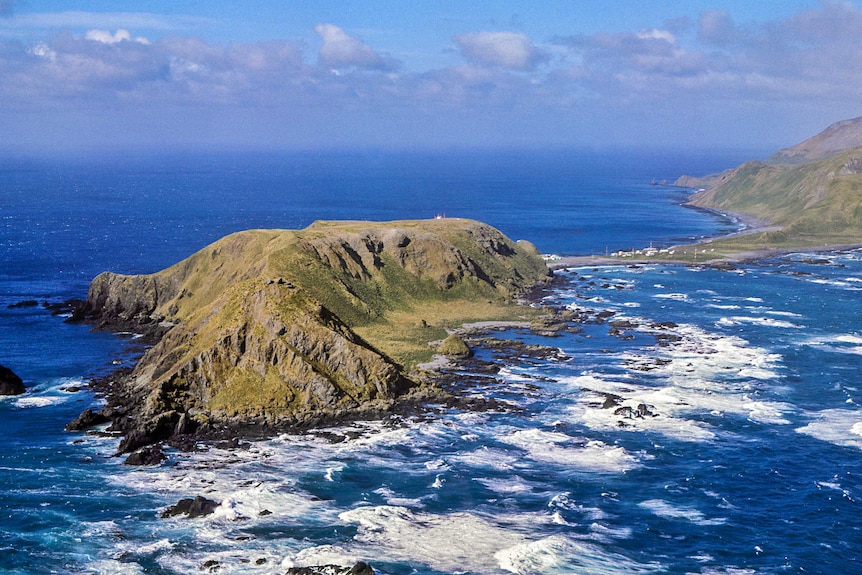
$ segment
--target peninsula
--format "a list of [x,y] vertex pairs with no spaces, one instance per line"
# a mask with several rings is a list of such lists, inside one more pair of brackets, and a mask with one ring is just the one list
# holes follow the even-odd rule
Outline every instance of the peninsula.
[[435,353],[428,343],[445,339],[449,330],[466,322],[497,320],[528,320],[539,312],[515,301],[520,294],[549,280],[549,271],[539,252],[528,242],[513,242],[491,226],[471,220],[451,218],[416,221],[372,222],[316,222],[304,230],[250,230],[227,236],[171,267],[155,274],[130,276],[106,272],[92,280],[86,302],[77,313],[105,328],[146,333],[154,343],[130,373],[114,376],[108,391],[109,407],[100,414],[88,414],[70,428],[75,430],[109,418],[124,437],[119,450],[127,453],[159,441],[222,427],[306,425],[389,410],[399,399],[422,391],[415,367]]
[[862,117],[835,123],[822,132],[792,147],[779,151],[763,161],[752,161],[722,173],[700,178],[683,176],[674,184],[699,190],[691,197],[690,205],[731,214],[740,214],[753,218],[757,223],[744,232],[707,241],[692,247],[708,253],[710,257],[739,259],[795,249],[832,249],[862,244]]

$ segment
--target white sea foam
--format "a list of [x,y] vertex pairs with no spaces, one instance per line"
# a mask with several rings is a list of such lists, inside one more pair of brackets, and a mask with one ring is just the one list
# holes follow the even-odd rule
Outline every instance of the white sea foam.
[[650,511],[655,515],[667,519],[683,519],[702,526],[719,525],[726,523],[726,518],[721,518],[707,519],[705,515],[697,509],[681,506],[676,506],[666,501],[659,499],[651,499],[640,503],[639,506]]
[[140,565],[136,563],[111,559],[90,561],[79,571],[75,571],[78,573],[110,574],[115,575],[143,575],[148,572]]
[[15,405],[20,408],[32,408],[45,407],[65,402],[66,398],[59,396],[24,396],[26,397],[21,397],[15,400]]
[[[777,380],[780,356],[750,344],[741,338],[713,333],[691,325],[680,325],[670,330],[644,327],[638,329],[658,334],[671,332],[678,338],[665,346],[622,354],[622,360],[632,371],[632,378],[610,377],[592,374],[563,379],[574,392],[584,390],[594,393],[579,393],[568,412],[591,428],[608,430],[649,431],[688,441],[704,441],[714,438],[714,428],[700,419],[700,414],[709,413],[714,416],[735,415],[766,424],[787,424],[786,414],[794,409],[788,404],[758,397],[760,382]],[[614,405],[605,407],[605,399],[615,397]],[[640,325],[647,325],[647,321],[639,320]]]
[[479,482],[497,493],[505,495],[519,494],[532,492],[533,488],[533,484],[516,477],[514,478],[500,479],[480,478],[476,478],[475,481]]
[[[686,418],[685,414],[691,410],[691,404],[672,393],[671,389],[655,390],[630,384],[603,380],[587,376],[583,378],[576,378],[573,383],[580,383],[585,389],[589,389],[601,394],[609,393],[625,399],[613,408],[602,408],[600,399],[604,396],[581,396],[580,401],[569,408],[570,413],[590,428],[601,430],[649,431],[686,441],[704,441],[714,438],[714,434],[706,423]],[[648,405],[656,416],[639,417],[618,415],[617,409],[629,408],[634,412],[641,403]]]
[[570,573],[574,569],[594,573],[645,573],[658,569],[658,564],[639,564],[619,554],[610,553],[594,543],[582,542],[560,535],[535,539],[531,536],[540,525],[554,523],[554,515],[542,516],[534,514],[508,515],[493,519],[466,512],[442,514],[420,513],[403,507],[389,506],[362,506],[340,514],[341,520],[359,526],[354,542],[336,549],[335,553],[326,556],[327,549],[316,548],[298,553],[296,558],[310,565],[309,558],[317,559],[320,555],[344,564],[354,557],[372,555],[380,561],[399,561],[426,565],[434,570],[452,572],[497,573],[500,569],[519,574]]
[[743,324],[748,324],[772,327],[795,329],[800,329],[803,327],[791,322],[767,317],[757,316],[732,316],[721,318],[717,323],[723,326],[733,326]]
[[490,573],[497,567],[495,556],[500,550],[525,543],[527,538],[512,529],[498,526],[489,520],[471,513],[461,512],[445,514],[416,513],[404,507],[388,506],[364,506],[339,514],[342,521],[358,525],[359,529],[350,550],[361,555],[373,554],[381,560],[421,563],[440,571]]
[[481,469],[492,469],[504,471],[509,471],[513,470],[519,458],[508,450],[483,446],[478,449],[472,451],[459,453],[449,458],[451,462]]
[[736,310],[741,309],[741,306],[734,304],[706,304],[705,308],[706,307],[714,309],[729,310]]
[[831,409],[818,412],[812,414],[813,420],[805,426],[798,428],[797,432],[809,435],[818,439],[838,445],[862,449],[862,411],[858,410],[838,409]]
[[302,550],[285,558],[281,563],[281,568],[288,569],[294,567],[303,567],[325,565],[352,565],[364,559],[342,547],[334,545],[320,545],[322,546],[313,547]]
[[621,447],[609,445],[601,441],[574,438],[561,433],[544,431],[539,429],[518,430],[498,439],[524,450],[529,458],[537,461],[575,467],[583,470],[597,472],[623,472],[640,466],[638,459]]
[[[635,364],[639,361],[656,364],[649,367],[652,373],[670,376],[678,384],[688,387],[703,387],[703,382],[716,379],[723,380],[742,377],[766,380],[777,378],[778,374],[774,370],[780,359],[780,355],[770,353],[765,349],[753,346],[740,337],[711,333],[696,326],[682,324],[672,330],[680,339],[663,348],[655,349],[649,356],[639,356],[633,353],[631,357]],[[656,363],[655,355],[670,361]]]
[[601,523],[595,522],[590,524],[591,539],[604,543],[612,543],[616,540],[631,538],[634,529],[627,527],[610,527]]
[[607,518],[607,514],[599,508],[595,507],[588,507],[581,504],[571,498],[571,494],[567,492],[556,495],[548,502],[548,507],[552,509],[560,509],[568,511],[575,511],[582,515],[587,519],[593,521],[599,521]]
[[79,379],[62,378],[44,382],[29,388],[25,394],[18,396],[9,396],[10,402],[20,409],[38,408],[61,404],[71,400],[75,398],[75,394],[65,391],[71,387],[80,387],[85,384]]
[[841,288],[846,291],[858,291],[862,290],[858,281],[853,281],[834,279],[812,276],[807,276],[803,278],[806,282],[822,285],[828,285],[826,286]]
[[775,310],[768,310],[765,312],[769,315],[772,315],[786,317],[803,318],[804,316],[800,314],[794,312]]
[[862,337],[855,333],[853,334],[847,334],[820,336],[810,337],[802,340],[799,344],[814,347],[822,351],[845,354],[857,354],[862,355]]
[[653,297],[661,299],[668,299],[678,301],[689,301],[689,295],[682,293],[665,293],[663,294],[657,294]]
[[588,573],[598,575],[608,575],[624,573],[649,573],[660,571],[662,567],[657,563],[647,564],[639,563],[619,554],[607,552],[600,546],[575,540],[561,535],[554,535],[535,541],[522,543],[500,551],[495,554],[499,567],[507,571],[521,575],[543,574]]

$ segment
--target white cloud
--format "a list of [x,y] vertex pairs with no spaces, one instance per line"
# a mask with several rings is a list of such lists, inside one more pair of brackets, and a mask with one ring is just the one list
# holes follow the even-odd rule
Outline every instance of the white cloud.
[[397,64],[393,59],[381,55],[369,46],[356,37],[352,36],[336,25],[325,23],[315,26],[315,31],[323,41],[319,54],[320,61],[323,65],[333,68],[351,67],[386,70],[394,68]]
[[50,61],[55,61],[57,55],[55,51],[51,49],[49,45],[43,42],[39,42],[32,46],[29,53],[38,57],[43,58]]
[[676,37],[669,30],[653,29],[641,31],[637,35],[638,38],[648,40],[648,39],[661,40],[675,45],[677,42]]
[[[132,41],[131,33],[126,29],[120,28],[113,34],[106,30],[92,29],[86,32],[85,37],[86,40],[94,41],[109,44],[113,44],[125,41]],[[149,42],[146,38],[140,37],[136,37],[134,41],[143,44],[149,44]]]
[[533,46],[531,39],[524,34],[504,31],[493,32],[483,31],[454,36],[453,40],[457,45],[462,54],[467,60],[481,65],[496,66],[517,70],[522,70],[531,68],[544,59],[544,55]]

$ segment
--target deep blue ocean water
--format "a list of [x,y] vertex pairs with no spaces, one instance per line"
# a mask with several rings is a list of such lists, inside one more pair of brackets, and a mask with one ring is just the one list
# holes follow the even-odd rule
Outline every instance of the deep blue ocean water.
[[[24,396],[0,399],[0,429],[5,444],[0,453],[0,573],[282,573],[290,566],[367,560],[384,574],[439,573],[661,573],[744,574],[861,572],[862,424],[862,252],[795,254],[723,271],[677,266],[618,266],[569,270],[548,302],[584,311],[612,310],[630,326],[615,336],[606,323],[552,339],[514,331],[504,336],[560,349],[555,358],[500,357],[502,372],[469,392],[505,400],[522,409],[507,413],[448,412],[399,425],[365,422],[312,434],[256,442],[247,450],[210,450],[192,454],[171,453],[166,466],[132,469],[113,456],[117,440],[62,431],[65,424],[97,399],[80,387],[88,378],[134,361],[136,340],[65,323],[41,307],[8,307],[25,300],[56,302],[85,295],[89,280],[103,270],[141,274],[166,267],[228,233],[249,228],[301,228],[318,219],[388,219],[458,216],[485,220],[514,239],[530,239],[542,252],[577,255],[669,244],[735,230],[732,220],[679,206],[688,192],[649,182],[717,171],[751,158],[741,154],[548,152],[404,154],[370,153],[201,155],[0,160],[0,362],[20,374],[30,389]],[[159,519],[164,507],[196,494],[223,501],[215,515],[201,519]],[[602,407],[609,394],[624,408],[646,404],[655,416],[630,417]]]

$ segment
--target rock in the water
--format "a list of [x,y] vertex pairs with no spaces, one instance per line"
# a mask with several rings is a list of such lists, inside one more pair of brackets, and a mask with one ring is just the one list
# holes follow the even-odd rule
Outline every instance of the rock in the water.
[[39,305],[39,301],[30,299],[32,300],[25,300],[15,303],[6,306],[10,309],[23,308],[31,307],[35,307]]
[[65,425],[65,431],[81,431],[110,421],[110,418],[102,411],[94,412],[92,408],[86,408],[77,418]]
[[360,561],[351,567],[347,567],[335,565],[329,565],[302,567],[292,567],[287,570],[286,575],[374,575],[374,571],[372,567],[364,562]]
[[212,514],[221,504],[217,502],[197,495],[194,499],[188,498],[182,499],[176,504],[166,509],[161,515],[162,519],[181,515],[186,515],[190,518],[202,517]]
[[1,365],[0,366],[0,395],[18,395],[23,394],[26,390],[22,380],[11,370]]
[[124,462],[127,465],[138,466],[157,465],[164,461],[166,457],[160,445],[155,445],[153,446],[145,447],[129,455]]

